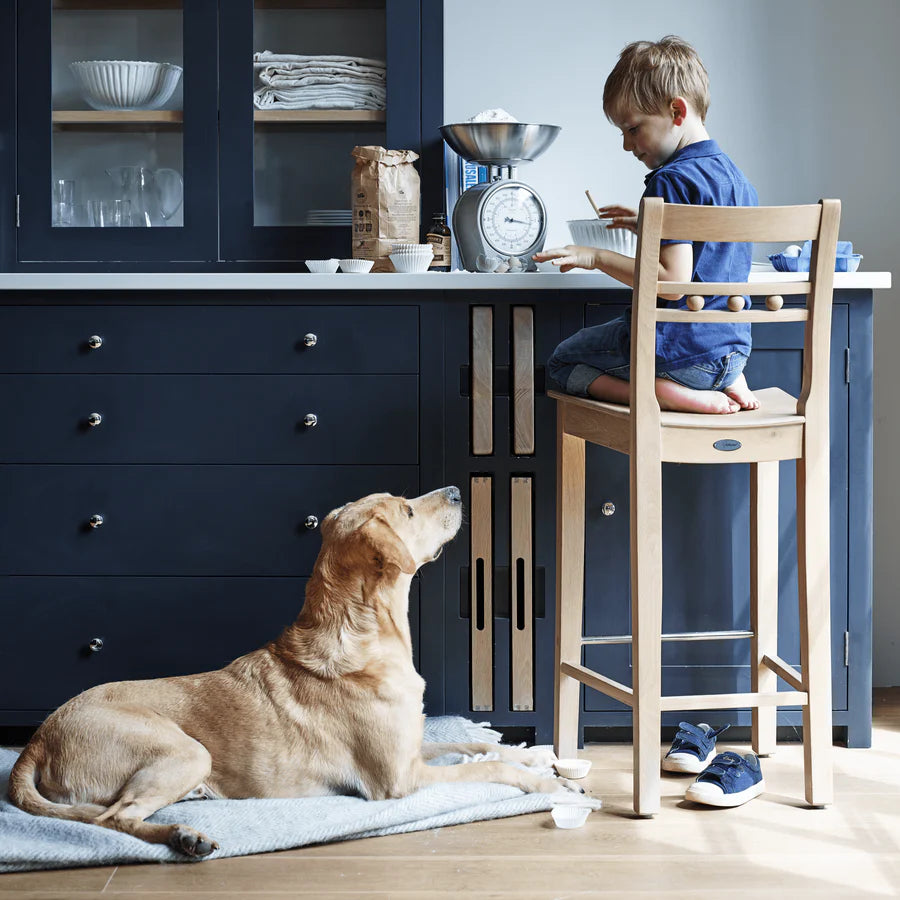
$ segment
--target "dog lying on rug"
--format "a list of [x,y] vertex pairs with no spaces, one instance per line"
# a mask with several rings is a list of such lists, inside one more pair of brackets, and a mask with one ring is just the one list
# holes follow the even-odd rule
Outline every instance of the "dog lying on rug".
[[[283,798],[352,793],[370,799],[400,798],[438,781],[499,782],[529,792],[582,791],[571,782],[508,765],[510,761],[543,769],[553,761],[553,753],[488,744],[423,743],[423,680],[414,669],[408,619],[410,579],[420,566],[437,558],[461,526],[462,506],[458,487],[446,487],[411,500],[377,493],[332,511],[321,524],[322,544],[298,619],[274,641],[219,670],[195,675],[103,684],[81,693],[47,717],[12,768],[8,792],[13,803],[29,813],[96,824],[154,843],[164,843],[191,857],[205,857],[219,847],[213,839],[186,825],[144,822],[157,810],[184,798]],[[500,760],[428,767],[424,761],[451,752],[500,754]]]

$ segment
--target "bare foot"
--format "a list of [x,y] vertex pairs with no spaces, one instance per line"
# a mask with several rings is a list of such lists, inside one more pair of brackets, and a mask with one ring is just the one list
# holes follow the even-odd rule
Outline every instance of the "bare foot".
[[[739,403],[721,391],[691,389],[668,379],[656,378],[655,383],[657,399],[662,410],[711,414],[729,414],[737,412],[740,408]],[[608,375],[601,375],[588,386],[588,393],[596,399],[627,405],[630,401],[630,386],[628,382]]]
[[750,390],[743,372],[742,372],[735,381],[727,388],[723,392],[740,405],[740,408],[745,410],[758,409],[760,404],[756,397]]
[[721,391],[692,389],[667,379],[656,378],[656,393],[661,409],[673,411],[713,414],[730,414],[738,411],[740,407],[738,403]]

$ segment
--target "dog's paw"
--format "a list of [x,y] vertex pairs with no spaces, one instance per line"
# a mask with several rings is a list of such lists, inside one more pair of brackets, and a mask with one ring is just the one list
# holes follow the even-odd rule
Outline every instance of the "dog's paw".
[[219,845],[202,833],[185,825],[174,826],[169,838],[169,844],[175,850],[193,858],[203,858],[210,855],[213,851],[219,849]]
[[578,794],[583,794],[587,791],[579,784],[577,782],[564,777],[557,777],[554,781],[557,791],[562,791],[562,790]]
[[503,748],[507,761],[518,763],[535,769],[550,769],[557,758],[552,748],[540,747],[531,748]]

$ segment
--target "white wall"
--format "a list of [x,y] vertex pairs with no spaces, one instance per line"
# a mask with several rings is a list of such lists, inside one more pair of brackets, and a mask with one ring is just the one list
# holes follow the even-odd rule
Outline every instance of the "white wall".
[[[797,203],[838,196],[843,202],[841,238],[853,241],[867,270],[891,270],[899,281],[897,228],[900,138],[900,2],[896,0],[644,0],[631,4],[601,0],[518,0],[513,4],[491,0],[445,0],[445,122],[462,121],[484,108],[503,107],[521,121],[562,125],[560,137],[541,159],[521,168],[518,176],[539,190],[549,209],[549,246],[569,242],[566,220],[592,215],[583,191],[589,187],[597,203],[622,202],[636,207],[647,169],[622,151],[619,132],[606,121],[601,106],[603,84],[622,47],[630,41],[677,33],[695,45],[709,70],[712,97],[707,129],[757,186],[761,204]],[[900,685],[900,552],[900,480],[893,475],[900,448],[900,288],[875,293],[875,463],[874,684]]]

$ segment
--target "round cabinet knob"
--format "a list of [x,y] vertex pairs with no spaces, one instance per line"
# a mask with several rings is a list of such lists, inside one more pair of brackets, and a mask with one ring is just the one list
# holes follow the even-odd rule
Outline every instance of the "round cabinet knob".
[[616,509],[615,505],[612,501],[607,501],[602,504],[601,509],[602,515],[607,516],[611,516],[615,513]]
[[777,311],[781,309],[783,305],[783,297],[779,295],[774,295],[766,297],[766,307],[771,311]]
[[316,334],[312,333],[306,333],[303,338],[303,342],[306,347],[312,347],[316,346],[318,339]]
[[87,344],[90,349],[98,349],[103,345],[103,340],[101,336],[97,335],[92,335],[87,339]]
[[738,312],[744,309],[745,303],[745,298],[740,295],[729,296],[727,303],[729,310]]
[[686,304],[689,310],[694,311],[699,311],[703,309],[705,304],[705,297],[701,295],[692,295],[687,298]]
[[306,528],[310,530],[314,530],[318,526],[319,522],[318,518],[314,515],[310,515],[306,517],[304,524]]
[[101,527],[104,523],[104,517],[99,514],[94,514],[88,520],[90,527],[95,528]]
[[103,639],[99,637],[94,637],[96,638],[91,639],[88,645],[90,651],[94,652],[98,652],[103,649],[104,643]]
[[90,414],[87,418],[87,424],[92,427],[99,426],[102,422],[102,415],[96,412]]
[[306,427],[315,427],[318,422],[318,418],[316,414],[312,413],[309,413],[304,416],[303,423]]

